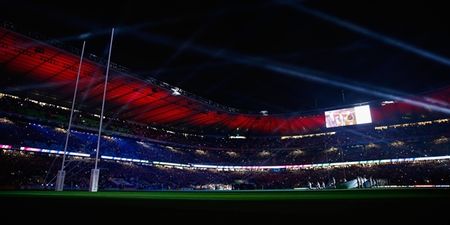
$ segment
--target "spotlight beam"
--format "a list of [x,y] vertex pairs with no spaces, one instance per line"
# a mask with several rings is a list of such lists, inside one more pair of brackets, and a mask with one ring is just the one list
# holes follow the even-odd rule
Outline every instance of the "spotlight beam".
[[[93,31],[75,35],[62,37],[48,40],[48,42],[52,43],[53,42],[63,42],[77,40],[83,40],[109,34],[110,33],[110,29],[109,28],[99,29],[95,26],[88,26],[87,29],[89,29],[93,30]],[[168,19],[162,20],[158,22],[147,22],[128,26],[124,26],[117,29],[121,32],[120,33],[124,34],[129,31],[136,30],[140,30],[146,28],[158,27],[158,26],[170,24],[179,22],[181,20],[177,18],[170,18],[172,19]]]
[[[220,58],[238,64],[255,67],[282,74],[296,77],[315,82],[347,89],[362,93],[368,94],[373,96],[405,102],[412,105],[425,108],[444,113],[450,114],[450,108],[448,103],[437,105],[435,99],[425,99],[426,101],[415,100],[404,94],[400,94],[396,92],[378,87],[372,87],[351,81],[338,80],[329,76],[328,77],[315,73],[309,72],[297,67],[283,64],[269,59],[249,56],[221,49],[210,48],[192,43],[183,46],[183,42],[170,37],[142,32],[132,26],[130,27],[123,27],[119,28],[122,32],[126,32],[148,42],[159,44],[178,49],[181,47],[186,50],[215,58]],[[338,19],[342,27],[355,28],[355,31],[360,31],[369,34],[376,34],[371,37],[386,41],[404,49],[428,58],[450,65],[450,60],[436,55],[429,52],[404,43],[398,40],[387,37],[331,16],[321,13],[329,19]],[[93,24],[88,27],[92,28]],[[141,28],[138,24],[137,28]]]
[[296,4],[295,2],[287,0],[288,1],[280,1],[277,3],[287,5],[301,12],[315,17],[320,19],[334,24],[338,26],[359,34],[381,42],[388,45],[398,48],[404,51],[412,53],[420,57],[448,66],[450,66],[450,59],[432,52],[428,50],[414,46],[398,39],[394,38],[388,36],[368,29],[350,22],[328,14],[324,13],[320,11],[308,8],[300,4]]
[[[401,101],[418,107],[425,108],[443,113],[450,114],[450,109],[448,104],[441,106],[432,103],[432,101],[424,101],[412,99],[412,96],[380,87],[373,87],[357,82],[341,79],[320,73],[311,71],[295,66],[285,64],[265,58],[259,57],[255,57],[237,53],[222,49],[211,48],[191,43],[190,45],[184,46],[186,49],[199,54],[207,55],[214,58],[219,58],[239,64],[254,67],[281,74],[295,77],[314,82],[346,89],[386,99]],[[147,33],[134,31],[135,36],[145,41],[177,48],[184,42],[182,42],[170,37]]]

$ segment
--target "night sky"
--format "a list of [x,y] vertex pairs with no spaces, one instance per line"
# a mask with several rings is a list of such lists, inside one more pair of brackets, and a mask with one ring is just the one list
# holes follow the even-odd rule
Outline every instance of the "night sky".
[[[313,71],[344,82],[358,82],[377,90],[384,88],[408,94],[418,94],[450,85],[450,66],[385,43],[376,38],[340,27],[333,23],[305,13],[294,6],[299,6],[345,20],[361,27],[446,58],[450,56],[450,15],[444,3],[431,3],[427,1],[407,1],[394,3],[387,1],[248,1],[199,2],[191,1],[138,3],[126,0],[119,5],[95,5],[77,1],[65,1],[41,3],[16,0],[3,2],[0,8],[0,20],[12,22],[23,30],[40,33],[52,39],[62,39],[70,46],[79,47],[83,38],[87,40],[87,51],[100,57],[105,57],[109,35],[106,31],[112,27],[119,27],[112,53],[112,60],[116,63],[127,67],[138,76],[156,78],[202,97],[230,107],[251,111],[267,110],[271,113],[293,112],[327,108],[374,100],[374,96],[278,73],[252,65],[247,65],[217,56],[225,52],[233,57],[245,56],[280,63],[307,71]],[[206,48],[214,54],[204,54],[192,49],[198,47]],[[171,44],[162,44],[158,38],[163,39]]]

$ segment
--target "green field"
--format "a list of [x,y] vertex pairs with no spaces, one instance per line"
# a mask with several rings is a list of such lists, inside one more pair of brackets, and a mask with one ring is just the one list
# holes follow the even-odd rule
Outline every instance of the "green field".
[[119,221],[125,224],[146,222],[151,225],[155,221],[190,223],[227,224],[237,224],[245,222],[246,224],[269,223],[275,224],[310,221],[314,223],[323,222],[333,224],[337,222],[361,222],[355,217],[367,218],[378,223],[385,221],[392,222],[396,221],[400,224],[421,222],[427,224],[433,221],[437,223],[444,223],[450,200],[450,189],[372,189],[370,190],[323,190],[317,191],[295,190],[233,191],[171,191],[123,192],[102,191],[95,193],[91,193],[83,191],[66,191],[62,192],[48,191],[0,191],[0,209],[1,215],[0,222],[9,221],[13,224],[23,221],[48,223],[50,221],[58,225],[60,221],[68,221],[83,224],[90,222],[115,224]]
[[262,201],[317,200],[359,200],[382,199],[409,199],[432,198],[450,198],[450,191],[447,189],[370,189],[366,190],[321,190],[317,191],[295,190],[276,190],[254,191],[168,191],[128,192],[124,191],[120,192],[101,191],[96,193],[92,193],[83,191],[66,191],[62,192],[48,191],[0,191],[0,197],[6,197],[25,198],[29,197],[38,198],[77,198],[100,199],[113,199],[122,200],[126,199],[157,200],[211,200],[226,201],[230,200],[239,201]]

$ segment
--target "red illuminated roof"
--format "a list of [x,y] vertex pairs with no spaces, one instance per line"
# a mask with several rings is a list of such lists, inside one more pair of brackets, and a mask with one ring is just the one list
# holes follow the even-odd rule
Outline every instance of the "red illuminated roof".
[[[149,124],[156,124],[197,129],[217,129],[232,131],[237,129],[264,134],[293,134],[324,127],[325,122],[323,114],[310,116],[272,115],[265,116],[254,114],[246,114],[230,112],[206,103],[184,95],[173,95],[171,90],[122,72],[112,70],[109,78],[106,100],[107,112],[116,113],[119,118]],[[21,79],[38,84],[55,84],[55,94],[64,99],[69,99],[73,93],[79,57],[71,53],[6,29],[0,28],[0,62],[3,66]],[[85,104],[100,103],[103,91],[104,75],[105,67],[89,60],[85,60],[83,64],[80,79],[80,89],[79,96],[86,96]],[[450,94],[448,88],[440,94],[440,98],[448,102]],[[374,119],[382,119],[380,109],[373,109]],[[398,107],[390,110],[396,111],[399,107],[406,108],[397,104],[388,107]]]

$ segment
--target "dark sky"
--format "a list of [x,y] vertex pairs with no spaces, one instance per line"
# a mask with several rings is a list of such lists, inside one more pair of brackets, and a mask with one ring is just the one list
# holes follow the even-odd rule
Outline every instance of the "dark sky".
[[[417,94],[450,85],[450,66],[414,54],[409,51],[386,44],[372,37],[348,30],[298,10],[295,5],[301,5],[342,19],[441,56],[450,58],[450,16],[444,3],[439,4],[428,1],[383,1],[293,1],[295,6],[287,4],[283,1],[207,1],[181,1],[177,2],[169,1],[142,3],[127,1],[110,5],[95,5],[81,1],[64,1],[40,3],[16,0],[3,2],[0,8],[0,20],[9,21],[24,30],[41,33],[51,38],[66,40],[67,44],[77,47],[81,45],[81,40],[73,38],[85,33],[95,34],[87,37],[87,51],[99,56],[104,56],[109,34],[95,35],[114,26],[119,28],[114,44],[112,59],[142,77],[153,77],[215,102],[240,109],[254,111],[267,110],[272,113],[306,111],[318,108],[337,107],[344,104],[342,97],[342,88],[314,82],[223,59],[193,51],[192,47],[201,46],[214,53],[233,52],[233,57],[248,56],[274,61],[298,68],[322,73],[345,82],[350,81],[363,83],[377,90],[383,88],[411,94]],[[345,89],[345,104],[349,104],[373,100],[375,96],[359,93]],[[171,41],[167,46],[158,42],[156,37]]]

